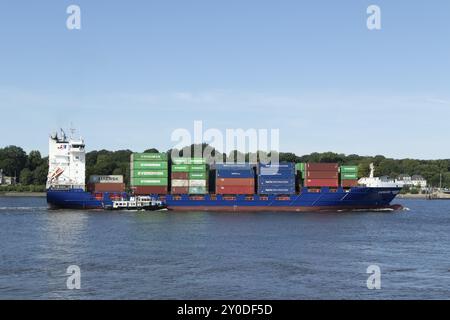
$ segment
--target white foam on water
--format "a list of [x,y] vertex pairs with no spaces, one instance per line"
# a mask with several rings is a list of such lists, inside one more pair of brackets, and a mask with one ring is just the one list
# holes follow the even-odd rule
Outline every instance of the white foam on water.
[[48,208],[46,207],[0,207],[0,211],[15,211],[32,210],[45,210]]

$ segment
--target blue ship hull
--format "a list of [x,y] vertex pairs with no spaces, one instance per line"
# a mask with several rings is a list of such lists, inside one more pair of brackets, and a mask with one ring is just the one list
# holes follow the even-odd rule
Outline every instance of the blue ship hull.
[[103,193],[100,198],[95,197],[95,195],[82,189],[69,189],[65,190],[47,190],[47,202],[51,209],[104,209],[107,207],[112,205],[111,195],[127,197],[126,193],[121,194],[113,193]]
[[[395,209],[399,206],[391,206],[391,202],[399,192],[401,188],[373,188],[357,187],[347,191],[341,188],[331,192],[328,188],[322,188],[320,192],[311,192],[305,187],[300,194],[285,196],[271,195],[267,196],[253,195],[249,196],[239,195],[230,196],[212,195],[198,195],[194,196],[184,195],[177,196],[173,195],[160,196],[153,195],[155,199],[163,201],[167,206],[169,210],[186,211],[231,211],[235,212],[252,211],[289,211],[293,212],[312,211],[335,211],[358,210],[387,209]],[[103,209],[112,205],[111,194],[105,193],[99,198],[88,192],[78,189],[68,190],[47,190],[47,201],[51,208],[85,209]],[[122,198],[127,198],[127,194],[120,194]]]

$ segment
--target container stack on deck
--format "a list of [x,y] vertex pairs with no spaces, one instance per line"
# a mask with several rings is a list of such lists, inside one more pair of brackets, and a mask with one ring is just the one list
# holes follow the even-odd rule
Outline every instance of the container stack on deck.
[[306,163],[306,170],[305,187],[328,187],[337,188],[339,185],[339,168],[338,164],[334,163]]
[[186,164],[173,164],[171,168],[171,193],[174,194],[188,194],[189,192],[189,179],[190,165]]
[[215,164],[215,190],[216,194],[227,195],[249,195],[255,193],[255,173],[253,167],[249,164]]
[[205,159],[201,158],[177,158],[172,160],[173,163],[171,177],[171,194],[190,194],[195,195],[208,193],[208,173]]
[[189,194],[195,195],[196,194],[208,194],[208,173],[207,169],[206,164],[192,164],[190,168],[189,177]]
[[276,164],[258,164],[258,194],[265,195],[288,195],[295,194],[296,189],[295,184],[295,167],[294,163],[283,162]]
[[125,192],[125,186],[122,175],[94,175],[90,176],[87,188],[89,192],[101,193],[104,192]]
[[[247,163],[234,163],[216,164],[212,167],[215,173],[210,175],[204,158],[179,158],[173,159],[169,177],[168,156],[164,153],[133,153],[131,157],[130,185],[135,195],[143,195],[157,194],[164,195],[168,193],[169,181],[171,188],[171,193],[176,195],[188,194],[193,195],[202,195],[210,192],[221,195],[251,195],[256,193],[260,195],[291,195],[301,192],[301,187],[314,188],[328,187],[335,188],[341,186],[345,188],[350,188],[358,185],[358,166],[353,165],[341,166],[335,163],[297,163],[283,162],[276,164],[256,164],[256,177],[254,165]],[[124,192],[125,188],[122,176],[92,176],[89,181],[88,190],[92,192]],[[212,188],[209,191],[208,185]]]
[[300,191],[301,189],[304,185],[304,181],[306,176],[305,172],[306,168],[306,164],[304,163],[297,163],[295,164],[296,178],[296,191]]
[[135,153],[131,155],[130,180],[130,184],[134,194],[138,195],[159,194],[163,195],[168,193],[168,162],[166,153]]
[[358,185],[358,166],[341,166],[340,168],[340,172],[341,186],[345,188],[347,188],[354,187]]

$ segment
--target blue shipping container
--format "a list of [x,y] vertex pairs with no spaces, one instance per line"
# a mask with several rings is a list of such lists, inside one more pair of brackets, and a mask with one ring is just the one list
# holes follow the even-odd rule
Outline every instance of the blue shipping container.
[[216,177],[221,178],[254,178],[255,176],[254,171],[252,170],[230,170],[226,169],[228,170],[216,170]]
[[295,179],[258,179],[258,184],[261,186],[271,186],[276,185],[281,186],[279,185],[286,186],[295,186]]
[[227,163],[217,164],[217,163],[213,165],[213,168],[219,170],[252,170],[253,166],[251,164],[247,163]]
[[281,169],[279,170],[287,169],[291,169],[295,170],[295,164],[290,162],[279,162],[281,163],[273,164],[265,164],[259,163],[259,168],[276,169]]
[[283,169],[277,170],[279,169],[274,169],[260,168],[258,174],[260,176],[274,176],[279,177],[294,178],[295,176],[295,169]]
[[258,188],[258,194],[269,194],[267,195],[274,194],[295,194],[295,187],[266,187],[262,188]]

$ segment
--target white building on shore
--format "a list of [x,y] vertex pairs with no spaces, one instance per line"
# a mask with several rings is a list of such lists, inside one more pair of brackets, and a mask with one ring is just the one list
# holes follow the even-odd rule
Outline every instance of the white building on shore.
[[397,184],[402,186],[405,187],[413,187],[417,188],[424,189],[427,187],[427,181],[422,176],[418,175],[408,176],[410,175],[399,175],[396,180],[395,180]]
[[0,185],[11,185],[15,184],[15,178],[13,177],[9,177],[4,175],[3,170],[4,169],[0,169]]

